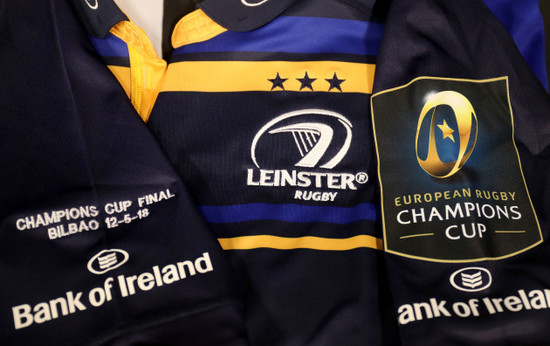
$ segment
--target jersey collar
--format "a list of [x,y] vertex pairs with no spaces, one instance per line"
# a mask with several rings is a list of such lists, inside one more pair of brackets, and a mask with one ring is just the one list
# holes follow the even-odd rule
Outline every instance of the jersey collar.
[[[90,34],[94,36],[102,38],[106,36],[112,26],[121,21],[129,19],[118,7],[113,0],[71,0],[81,20]],[[276,2],[280,0],[272,0]]]
[[220,25],[232,31],[249,31],[255,29],[268,23],[293,4],[299,0],[205,0],[198,5],[206,14]]
[[[198,5],[206,14],[220,25],[229,30],[236,31],[250,31],[266,24],[292,5],[299,0],[204,0]],[[120,10],[113,0],[71,0],[79,16],[90,34],[100,38],[105,37],[113,25],[124,20],[129,20],[127,16]]]

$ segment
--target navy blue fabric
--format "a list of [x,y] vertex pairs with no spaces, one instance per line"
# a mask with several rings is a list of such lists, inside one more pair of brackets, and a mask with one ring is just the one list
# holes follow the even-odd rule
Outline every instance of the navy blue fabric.
[[202,10],[219,24],[228,29],[234,31],[247,31],[255,29],[268,23],[298,0],[209,0],[205,0],[198,5]]
[[543,85],[548,91],[548,81],[547,68],[545,58],[545,48],[546,44],[544,22],[543,17],[539,8],[539,0],[525,0],[521,1],[499,0],[483,0],[487,5],[495,14],[507,29],[521,52]]
[[101,38],[106,36],[113,25],[123,20],[128,20],[128,18],[118,7],[113,1],[107,0],[71,0],[79,16],[83,19],[82,22],[90,34]]
[[[509,93],[515,128],[514,135],[527,185],[545,240],[549,237],[550,197],[549,183],[550,171],[550,99],[503,26],[481,1],[393,0],[388,19],[377,65],[374,93],[404,85],[417,77],[424,76],[453,78],[484,79],[507,76],[509,80]],[[418,260],[387,254],[386,259],[392,293],[397,307],[436,299],[438,303],[444,300],[447,308],[457,302],[468,302],[472,299],[492,298],[519,297],[521,289],[526,294],[535,290],[541,291],[550,287],[550,255],[547,242],[543,243],[521,254],[500,260],[457,263],[441,263]],[[521,311],[513,312],[509,310],[493,314],[480,310],[480,315],[463,318],[456,315],[427,318],[404,324],[400,328],[403,345],[545,345],[550,343],[550,309],[528,307],[521,301]],[[492,273],[492,286],[479,292],[461,292],[450,286],[449,277],[456,271],[468,266],[483,267]]]
[[[191,203],[187,191],[130,103],[122,88],[95,52],[68,1],[28,1],[2,3],[0,15],[0,77],[0,111],[2,118],[0,129],[0,276],[0,345],[136,344],[142,338],[150,343],[182,345],[247,345],[239,304],[233,298],[226,258],[217,241],[209,234],[197,209]],[[186,269],[175,278],[175,264],[184,262],[195,267]],[[153,329],[162,329],[163,333],[152,333]],[[132,276],[136,281],[124,281]],[[156,194],[157,202],[151,199]]]

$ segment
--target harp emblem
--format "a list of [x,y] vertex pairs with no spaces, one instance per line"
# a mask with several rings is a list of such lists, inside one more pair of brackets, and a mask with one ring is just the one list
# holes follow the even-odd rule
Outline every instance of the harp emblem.
[[[317,109],[310,109],[286,113],[280,116],[267,123],[256,135],[252,143],[251,152],[252,159],[255,165],[260,168],[256,155],[258,143],[265,134],[274,135],[289,133],[288,139],[293,141],[300,158],[294,165],[297,167],[305,167],[309,168],[318,167],[326,169],[331,169],[338,165],[347,153],[351,144],[352,136],[352,126],[349,120],[340,114],[329,111]],[[319,163],[324,159],[324,161],[320,166]],[[339,136],[338,140],[334,139]]]

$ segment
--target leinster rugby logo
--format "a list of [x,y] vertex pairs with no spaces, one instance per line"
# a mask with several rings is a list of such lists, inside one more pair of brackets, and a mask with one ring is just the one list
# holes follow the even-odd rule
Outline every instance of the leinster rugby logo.
[[[418,163],[429,174],[437,178],[447,178],[459,171],[464,165],[472,153],[477,137],[477,118],[472,105],[466,97],[456,91],[444,91],[436,94],[430,95],[421,112],[417,128],[415,143]],[[441,159],[440,152],[448,155],[452,159],[446,162]],[[423,160],[419,154],[423,149],[426,153]],[[456,152],[456,157],[453,161],[453,152]],[[423,143],[425,148],[419,148]]]
[[332,201],[336,198],[337,192],[329,192],[325,190],[357,190],[357,184],[365,184],[368,180],[368,175],[363,171],[356,174],[332,172],[345,158],[351,146],[353,135],[351,122],[343,115],[335,112],[319,109],[306,109],[283,114],[268,122],[257,132],[252,141],[250,153],[255,169],[248,169],[247,186],[269,186],[274,187],[295,186],[306,188],[322,189],[326,191],[295,190],[294,199],[325,201]]

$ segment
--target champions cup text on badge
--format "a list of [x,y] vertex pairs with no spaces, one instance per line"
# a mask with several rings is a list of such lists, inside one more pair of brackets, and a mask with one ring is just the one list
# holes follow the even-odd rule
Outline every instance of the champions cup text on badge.
[[508,77],[485,80],[469,80],[420,77],[403,86],[381,92],[373,95],[371,104],[382,194],[382,207],[385,247],[388,252],[423,260],[445,262],[462,262],[506,258],[525,251],[542,242],[541,230],[528,193],[513,135],[513,117],[508,94]]

